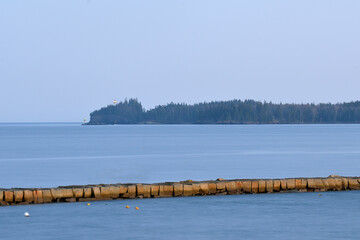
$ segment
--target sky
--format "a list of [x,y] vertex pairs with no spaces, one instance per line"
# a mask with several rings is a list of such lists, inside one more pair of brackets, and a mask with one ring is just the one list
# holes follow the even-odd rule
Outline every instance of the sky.
[[171,102],[192,103],[216,100],[249,99],[279,103],[302,103],[339,102],[360,100],[360,0],[337,1],[331,0],[280,1],[276,0],[243,1],[181,0],[174,1],[164,0],[123,1],[115,0],[84,0],[22,1],[0,1],[0,122],[80,122],[93,111],[109,104],[115,99],[120,101],[126,98],[138,98],[146,109]]

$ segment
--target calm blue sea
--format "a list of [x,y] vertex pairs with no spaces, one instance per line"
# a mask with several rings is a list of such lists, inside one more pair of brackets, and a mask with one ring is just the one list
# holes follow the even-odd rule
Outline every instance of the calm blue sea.
[[[62,185],[131,182],[151,182],[176,181],[189,179],[200,180],[223,178],[271,178],[325,176],[332,174],[351,176],[360,176],[360,125],[129,125],[107,126],[82,126],[78,124],[10,124],[0,124],[0,187],[52,187]],[[88,206],[84,203],[31,205],[0,208],[0,239],[220,239],[360,239],[360,191],[345,192],[326,192],[320,196],[316,193],[242,195],[133,200],[93,202]],[[30,219],[23,216],[25,210],[31,214]],[[135,205],[141,210],[134,210]],[[132,208],[126,209],[126,204]]]

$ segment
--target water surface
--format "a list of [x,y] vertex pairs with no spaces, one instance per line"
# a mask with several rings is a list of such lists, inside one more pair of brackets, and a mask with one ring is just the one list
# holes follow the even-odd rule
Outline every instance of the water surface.
[[326,176],[333,174],[356,176],[360,173],[360,125],[126,125],[104,126],[82,126],[78,124],[0,124],[0,177],[1,187],[52,187],[62,185],[129,182],[149,182],[176,181],[188,179],[199,180],[222,178],[232,179],[237,178],[273,178]]
[[[320,196],[316,193],[295,193],[219,196],[170,198],[160,199],[120,200],[97,202],[91,202],[91,206],[87,206],[86,203],[67,203],[4,207],[0,208],[1,240],[16,239],[140,239],[205,239],[209,240],[226,239],[271,239],[278,240],[301,239],[360,239],[360,228],[358,223],[360,219],[360,191],[352,191],[350,192],[326,192]],[[31,216],[26,219],[23,214],[27,210]],[[134,210],[135,206],[139,206],[140,210]],[[126,205],[130,205],[130,209],[125,209]]]
[[[132,125],[106,126],[82,126],[78,124],[0,124],[0,187],[50,187],[62,185],[101,183],[177,181],[187,179],[200,180],[221,178],[271,178],[325,176],[332,174],[354,176],[360,173],[360,125]],[[0,207],[0,239],[208,239],[274,239],[278,240],[301,239],[360,239],[360,233],[360,191],[344,192],[326,192],[320,196],[316,193],[297,193],[194,197],[105,201],[93,202],[88,206],[84,203],[69,203]],[[26,211],[30,213],[30,219],[23,216]],[[141,210],[134,210],[137,205]],[[132,208],[126,209],[126,204]]]

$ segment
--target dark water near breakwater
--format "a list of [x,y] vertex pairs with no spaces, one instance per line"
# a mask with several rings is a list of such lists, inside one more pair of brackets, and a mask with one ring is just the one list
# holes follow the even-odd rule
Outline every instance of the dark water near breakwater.
[[[171,125],[149,126],[81,126],[77,124],[0,124],[0,187],[49,187],[62,185],[98,183],[177,181],[187,179],[202,180],[219,178],[266,178],[326,176],[330,174],[337,174],[351,176],[360,175],[360,125],[197,125],[177,126]],[[0,208],[0,239],[190,239],[360,239],[360,229],[358,225],[360,218],[360,191],[345,192],[325,192],[320,196],[316,193],[240,195],[234,196],[219,196],[91,202],[91,207],[83,203],[30,205]],[[30,219],[23,216],[25,211],[31,212]],[[135,206],[141,207],[137,212]],[[126,204],[132,208],[126,209]]]
[[128,125],[106,126],[82,126],[78,124],[0,124],[0,177],[1,187],[55,187],[61,185],[133,182],[149,182],[176,181],[188,179],[199,180],[215,179],[219,177],[231,179],[236,178],[268,178],[328,176],[332,174],[352,176],[360,174],[360,125]]

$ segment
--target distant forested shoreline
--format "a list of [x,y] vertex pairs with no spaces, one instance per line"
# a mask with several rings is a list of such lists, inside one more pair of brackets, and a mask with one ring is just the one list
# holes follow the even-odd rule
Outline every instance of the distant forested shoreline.
[[251,100],[245,100],[217,101],[200,103],[191,105],[182,103],[170,103],[166,105],[161,105],[149,110],[145,110],[137,99],[130,99],[113,105],[109,105],[93,112],[90,115],[90,121],[85,124],[92,125],[117,124],[324,124],[347,123],[360,123],[360,101],[332,104],[276,104],[269,102],[263,102]]

